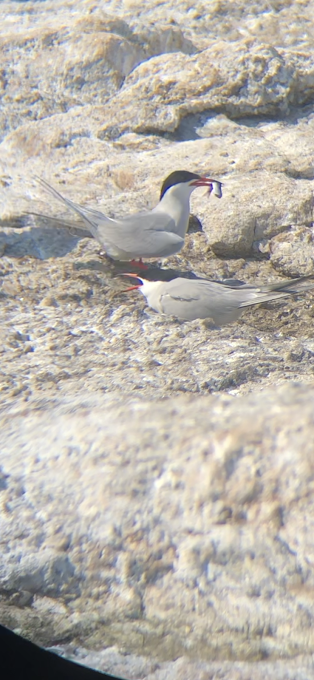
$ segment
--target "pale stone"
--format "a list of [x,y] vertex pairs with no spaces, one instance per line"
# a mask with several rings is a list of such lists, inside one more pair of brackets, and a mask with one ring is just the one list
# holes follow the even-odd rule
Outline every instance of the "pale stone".
[[[69,198],[114,216],[151,208],[158,200],[161,182],[170,171],[183,168],[222,180],[222,200],[194,191],[190,209],[204,231],[187,235],[185,249],[162,265],[151,262],[150,275],[167,278],[181,273],[260,283],[313,272],[314,2],[276,0],[208,2],[116,0],[47,0],[43,3],[1,3],[1,142],[0,147],[1,291],[2,318],[0,331],[2,434],[0,483],[2,559],[0,567],[2,622],[46,646],[56,639],[70,640],[59,651],[117,676],[159,680],[219,677],[246,680],[308,680],[313,668],[313,572],[312,481],[314,354],[313,327],[313,293],[247,310],[238,323],[217,331],[206,322],[179,323],[153,313],[139,293],[124,294],[125,280],[115,276],[126,269],[105,260],[76,217],[42,190],[35,177],[43,177]],[[24,212],[44,213],[47,217],[31,217]]]
[[304,227],[294,227],[287,233],[281,234],[270,240],[269,247],[270,260],[275,269],[285,275],[290,276],[310,275],[314,274],[314,256],[313,233],[313,229]]
[[[209,242],[216,255],[225,257],[248,256],[254,248],[259,250],[259,242],[270,238],[283,231],[287,232],[293,224],[311,226],[313,219],[313,200],[311,183],[307,181],[297,181],[280,174],[260,172],[246,176],[231,177],[226,183],[225,201],[218,205],[213,202],[210,211],[204,216],[204,204],[198,208],[198,213],[208,235]],[[288,236],[285,232],[283,240]]]
[[[141,65],[127,78],[121,91],[107,103],[106,114],[111,119],[102,126],[99,134],[110,139],[118,137],[122,132],[131,130],[142,133],[151,133],[174,132],[184,116],[201,112],[222,110],[232,117],[242,117],[248,115],[262,115],[287,114],[291,106],[306,103],[314,89],[314,61],[311,53],[286,52],[250,41],[235,43],[231,53],[229,42],[220,41],[196,55],[187,57],[179,53],[170,56],[166,55],[155,57]],[[134,101],[141,101],[141,108],[134,108]]]
[[[92,1],[80,2],[81,11],[77,11],[71,2],[65,4],[49,2],[42,6],[21,5],[14,8],[9,4],[3,3],[4,20],[1,25],[2,65],[0,84],[3,91],[0,124],[1,138],[11,129],[19,126],[23,120],[35,120],[66,111],[74,106],[82,106],[88,103],[99,104],[105,101],[121,87],[126,76],[140,63],[159,53],[179,51],[189,53],[194,51],[194,47],[178,27],[162,26],[159,31],[142,27],[137,35],[121,18],[110,15],[101,7],[95,8]],[[67,139],[61,135],[60,144],[65,146]]]
[[[138,634],[142,640],[142,652],[162,661],[186,654],[212,666],[213,660],[239,659],[251,661],[267,655],[270,669],[278,657],[310,654],[313,646],[313,601],[314,557],[312,517],[312,443],[313,439],[312,390],[292,385],[238,399],[230,397],[182,397],[151,401],[91,394],[78,401],[58,396],[35,410],[17,404],[5,412],[2,423],[2,499],[1,534],[7,562],[1,567],[2,622],[13,621],[25,634],[47,644],[49,637],[64,634],[77,636],[90,647],[117,643],[124,654],[138,652]],[[29,594],[18,610],[13,600],[6,609],[7,596],[20,590]],[[41,615],[41,633],[32,628],[37,614]]]

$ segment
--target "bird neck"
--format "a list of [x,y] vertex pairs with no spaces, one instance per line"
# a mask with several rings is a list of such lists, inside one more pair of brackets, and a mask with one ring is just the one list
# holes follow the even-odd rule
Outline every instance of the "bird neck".
[[143,284],[139,289],[145,297],[149,306],[153,309],[158,312],[162,312],[161,297],[161,290],[164,283],[165,282],[155,281],[142,280]]
[[145,279],[141,279],[143,284],[139,287],[139,291],[147,298],[154,292],[159,288],[160,282],[158,281],[150,281]]
[[190,196],[193,189],[182,183],[183,184],[178,184],[169,188],[164,195],[154,210],[158,212],[166,213],[172,217],[175,223],[175,227],[174,231],[183,237],[185,236],[188,226],[190,211]]

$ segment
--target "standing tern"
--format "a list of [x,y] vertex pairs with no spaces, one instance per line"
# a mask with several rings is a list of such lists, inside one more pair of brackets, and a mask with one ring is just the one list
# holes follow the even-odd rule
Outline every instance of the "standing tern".
[[190,195],[196,188],[206,186],[209,193],[213,192],[219,199],[222,195],[221,182],[186,171],[173,171],[164,181],[161,188],[160,199],[156,207],[149,211],[137,213],[117,219],[110,218],[99,211],[81,206],[64,197],[43,179],[38,179],[41,185],[53,196],[82,217],[87,228],[104,249],[107,255],[113,259],[122,261],[146,258],[163,258],[176,253],[183,247],[188,226],[190,211]]
[[160,313],[173,316],[185,320],[190,320],[211,318],[217,326],[219,326],[236,321],[246,307],[304,292],[314,287],[314,278],[309,276],[263,285],[257,287],[237,281],[232,285],[230,279],[227,284],[203,279],[196,279],[176,278],[169,281],[150,281],[131,273],[122,275],[138,279],[139,283],[126,290],[139,289],[146,298],[148,304],[151,308]]

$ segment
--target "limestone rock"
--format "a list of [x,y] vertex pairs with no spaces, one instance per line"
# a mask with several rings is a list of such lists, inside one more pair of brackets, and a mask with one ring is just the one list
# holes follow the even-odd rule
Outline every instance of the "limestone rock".
[[[5,413],[1,425],[3,447],[2,462],[2,539],[9,562],[1,568],[2,621],[47,644],[63,632],[66,618],[68,640],[78,636],[84,648],[118,644],[125,654],[138,652],[138,635],[142,640],[142,652],[164,662],[186,654],[208,664],[209,669],[214,661],[267,659],[270,667],[279,659],[310,653],[313,647],[313,615],[314,551],[312,527],[312,443],[313,439],[312,390],[294,384],[241,398],[185,396],[163,400],[120,399],[92,394],[73,400],[58,396],[35,409],[14,405]],[[19,590],[27,591],[31,597],[18,610],[10,599]],[[41,615],[41,633],[31,628],[39,611]]]
[[[232,117],[287,114],[291,106],[306,104],[314,89],[314,61],[311,53],[307,54],[274,49],[266,45],[255,44],[251,41],[240,41],[234,45],[231,53],[228,42],[219,41],[197,55],[187,57],[179,53],[170,56],[164,55],[153,58],[146,63],[138,66],[126,80],[121,90],[108,104],[107,115],[111,119],[104,124],[99,134],[110,139],[115,138],[123,132],[131,130],[141,133],[170,133],[175,131],[185,115],[199,113],[203,111],[223,111]],[[141,101],[140,109],[134,107],[134,101]]]
[[[178,27],[162,26],[158,31],[142,27],[138,34],[129,27],[127,23],[118,17],[110,15],[101,8],[95,8],[92,2],[81,2],[82,12],[73,12],[71,2],[65,6],[61,3],[57,12],[55,3],[47,3],[36,12],[29,5],[15,8],[9,6],[5,21],[2,25],[2,59],[0,83],[2,87],[2,111],[0,121],[0,134],[1,138],[9,131],[16,128],[25,120],[36,120],[66,111],[75,106],[103,103],[121,87],[126,76],[139,64],[155,54],[178,51],[189,53],[195,48]],[[28,13],[32,16],[31,24],[23,20]]]
[[314,0],[228,0],[214,2],[113,0],[47,0],[43,3],[0,3],[1,85],[0,143],[1,461],[0,479],[2,560],[0,568],[1,621],[41,644],[122,677],[183,680],[214,677],[254,680],[309,679],[313,664],[312,408],[314,380],[313,293],[247,310],[239,322],[217,331],[206,322],[180,323],[149,311],[141,294],[124,292],[123,266],[110,264],[100,255],[98,244],[78,228],[83,225],[39,187],[35,176],[43,177],[71,199],[115,216],[149,208],[157,203],[162,179],[179,167],[211,176],[224,182],[222,200],[194,191],[190,208],[203,231],[187,235],[185,249],[165,263],[150,263],[149,276],[203,276],[260,283],[313,272]]
[[285,176],[259,172],[250,174],[250,181],[245,177],[238,176],[227,181],[223,205],[212,204],[206,215],[204,213],[204,204],[198,208],[198,213],[208,235],[209,242],[216,255],[225,257],[246,256],[252,253],[253,247],[258,251],[260,242],[288,229],[294,224],[304,225],[308,226],[312,224],[313,214],[312,190],[310,182],[293,180]]
[[280,234],[269,241],[269,248],[270,260],[276,270],[288,276],[309,275],[314,274],[314,259],[313,236],[313,230],[310,228],[294,227],[288,233]]
[[313,0],[296,1],[289,0],[228,0],[213,2],[209,4],[201,0],[195,0],[192,7],[189,0],[181,0],[180,5],[170,0],[165,0],[161,3],[157,0],[152,0],[143,7],[135,0],[111,0],[110,4],[112,11],[119,12],[123,6],[123,16],[132,23],[145,20],[146,25],[167,22],[180,26],[186,35],[191,36],[200,48],[204,50],[210,41],[225,37],[232,42],[241,38],[254,36],[261,41],[265,40],[275,46],[282,46],[312,48],[313,40]]

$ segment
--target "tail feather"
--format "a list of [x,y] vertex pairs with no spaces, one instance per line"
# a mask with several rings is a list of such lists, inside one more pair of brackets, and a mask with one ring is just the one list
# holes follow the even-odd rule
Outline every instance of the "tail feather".
[[50,226],[62,228],[67,229],[74,233],[78,232],[83,237],[87,237],[92,238],[92,235],[90,231],[86,229],[86,225],[81,224],[78,222],[69,222],[60,218],[47,215],[30,211],[27,211],[23,214],[27,215],[39,218],[39,219],[44,221]]
[[274,283],[268,284],[261,286],[261,291],[264,292],[284,292],[286,291],[292,294],[304,291],[314,287],[314,274],[309,276],[304,276],[293,279],[289,279]]
[[310,289],[314,288],[314,276],[304,276],[298,278],[275,283],[273,284],[267,284],[259,289],[255,290],[255,297],[242,302],[240,307],[252,306],[252,305],[261,303],[303,293]]
[[103,219],[107,219],[102,214],[95,211],[91,209],[86,209],[61,195],[57,190],[44,180],[38,177],[37,176],[37,181],[55,198],[63,203],[68,207],[78,214],[88,225],[94,236],[94,231],[97,227],[97,222],[91,218],[93,216],[95,217],[101,215]]

